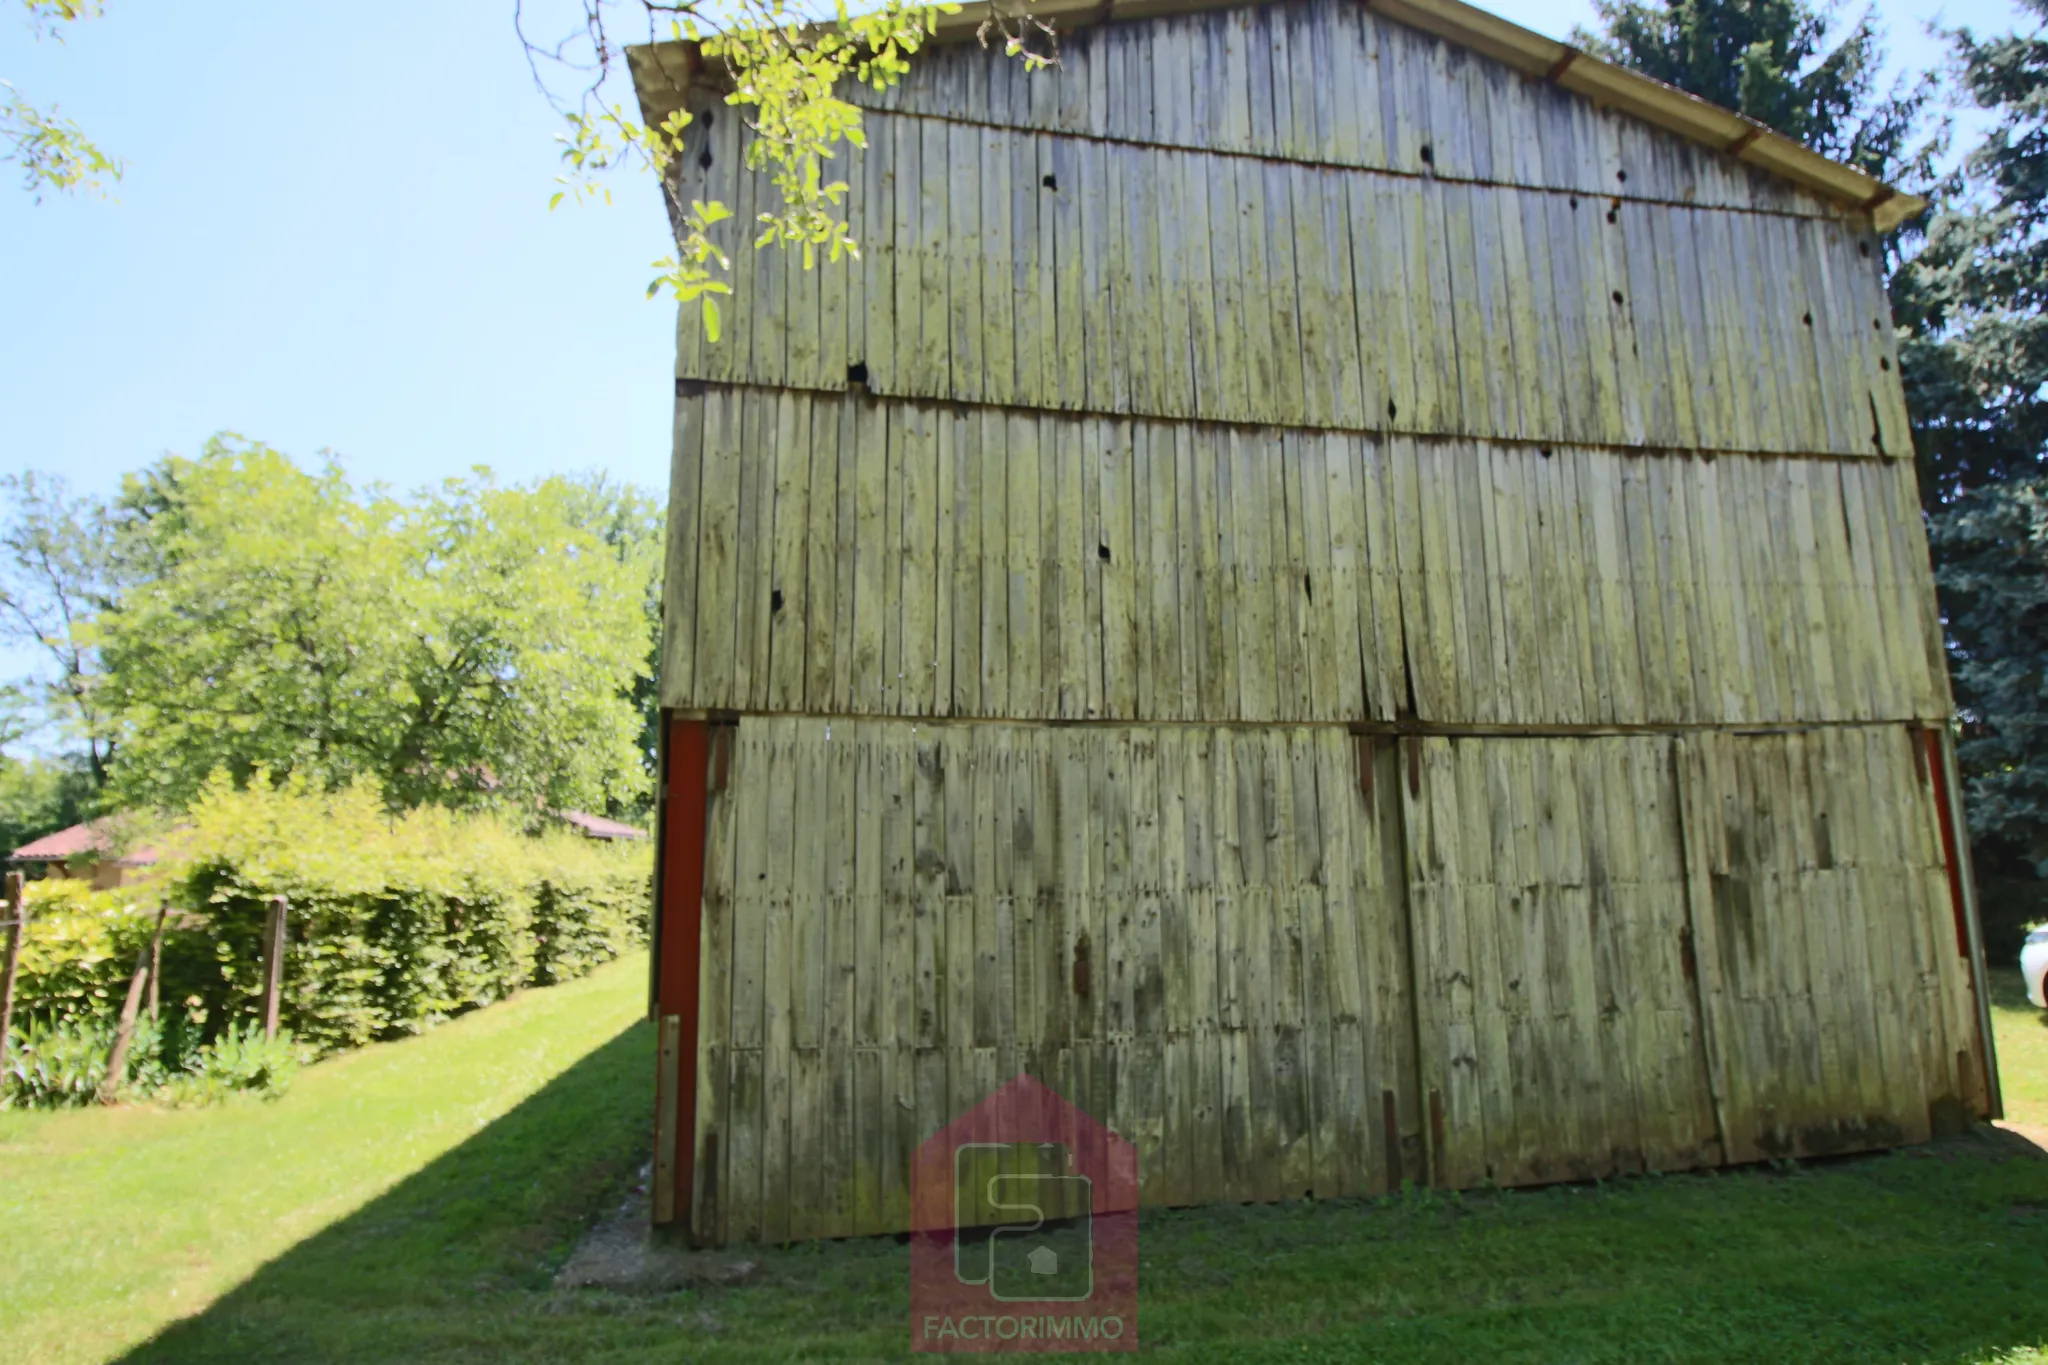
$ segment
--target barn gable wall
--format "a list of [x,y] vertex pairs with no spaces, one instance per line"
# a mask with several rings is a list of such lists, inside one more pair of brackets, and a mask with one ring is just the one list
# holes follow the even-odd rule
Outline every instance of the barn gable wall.
[[661,700],[709,768],[664,775],[709,810],[696,997],[666,999],[656,1201],[710,1242],[901,1230],[913,1147],[1019,1070],[1030,1070],[1137,1143],[1146,1202],[1185,1203],[1589,1177],[1913,1142],[1995,1102],[1968,939],[1943,845],[1958,820],[1940,777],[1949,694],[1892,336],[1867,217],[1339,0],[1298,2],[1088,27],[1039,78],[970,43],[928,52],[903,90],[866,99],[869,147],[844,163],[858,262],[806,272],[794,255],[749,246],[769,185],[746,172],[740,119],[707,96],[684,160],[683,196],[725,199],[737,301],[715,346],[685,308],[679,333]]
[[[849,163],[849,218],[863,257],[847,270],[803,272],[799,259],[738,249],[773,188],[758,176],[732,174],[745,154],[737,119],[717,120],[702,134],[714,164],[686,193],[722,193],[737,210],[727,232],[736,289],[764,306],[738,311],[730,339],[709,344],[692,318],[679,332],[679,375],[689,379],[838,391],[856,365],[874,394],[1098,413],[1653,449],[1904,456],[1910,452],[1895,351],[1867,228],[1836,220],[1612,199],[969,125],[932,118],[872,115],[868,150]],[[996,59],[969,49],[943,49],[933,63]]]
[[1364,5],[1270,4],[1092,25],[1060,34],[1057,67],[1040,73],[949,51],[915,65],[901,85],[880,93],[861,88],[846,97],[869,108],[977,124],[1415,175],[1559,190],[1610,199],[1678,203],[1836,219],[1846,210],[1779,177],[1520,73],[1458,45],[1382,17]]

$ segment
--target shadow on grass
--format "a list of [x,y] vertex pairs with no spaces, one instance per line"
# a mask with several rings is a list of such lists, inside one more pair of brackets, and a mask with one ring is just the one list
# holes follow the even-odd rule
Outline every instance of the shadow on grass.
[[[637,1023],[593,1051],[512,1110],[361,1209],[297,1245],[201,1313],[171,1326],[126,1356],[132,1362],[234,1361],[415,1360],[447,1355],[442,1346],[455,1345],[457,1359],[493,1357],[483,1335],[471,1353],[459,1339],[523,1299],[545,1294],[551,1268],[565,1256],[595,1210],[630,1181],[644,1157],[650,1126],[651,1032]],[[451,1329],[458,1341],[436,1341]]]
[[[1911,1361],[1934,1365],[2048,1359],[2029,1350],[2048,1339],[2048,1160],[2010,1135],[1980,1133],[1936,1147],[1804,1166],[1627,1180],[1596,1186],[1148,1212],[1143,1223],[1139,1334],[1154,1357],[1179,1361]],[[649,1125],[647,1029],[638,1025],[595,1051],[526,1102],[369,1205],[284,1254],[214,1305],[129,1354],[132,1362],[723,1361],[908,1358],[908,1257],[891,1237],[743,1252],[757,1269],[739,1285],[641,1295],[555,1289],[551,1276],[598,1213],[617,1206],[642,1162]]]

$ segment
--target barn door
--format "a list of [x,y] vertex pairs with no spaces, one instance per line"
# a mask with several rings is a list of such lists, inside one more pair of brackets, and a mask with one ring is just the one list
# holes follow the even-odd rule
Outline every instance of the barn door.
[[1697,1003],[1688,965],[1686,883],[1669,740],[1660,737],[1524,738],[1408,738],[1410,777],[1402,784],[1414,949],[1420,1077],[1429,1116],[1434,1182],[1447,1185],[1515,1184],[1707,1165],[1720,1158]]
[[1936,778],[1915,730],[1894,726],[1824,727],[1799,734],[1689,736],[1680,748],[1692,918],[1696,926],[1699,975],[1732,1161],[1859,1150],[1924,1140],[1988,1109],[1966,934],[1960,930],[1942,839]]
[[737,728],[729,781],[710,801],[705,875],[694,1223],[704,1241],[749,1241],[894,1231],[909,1226],[907,1172],[916,1146],[1020,1072],[1036,1076],[1139,1147],[1142,1200],[1161,1205],[1377,1192],[1423,1174],[1392,750],[1377,756],[1335,727],[1043,726],[745,717]]

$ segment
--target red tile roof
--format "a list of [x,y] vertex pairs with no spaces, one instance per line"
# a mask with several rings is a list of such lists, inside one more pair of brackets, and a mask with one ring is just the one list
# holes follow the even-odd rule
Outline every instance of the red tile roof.
[[605,840],[642,839],[647,837],[645,831],[607,818],[573,810],[562,810],[554,813],[561,819],[590,837]]
[[[106,855],[112,848],[112,839],[104,826],[96,822],[85,822],[42,837],[12,851],[11,858],[20,861],[66,861],[92,854]],[[154,848],[138,848],[114,860],[124,866],[147,866],[157,861],[159,854]]]

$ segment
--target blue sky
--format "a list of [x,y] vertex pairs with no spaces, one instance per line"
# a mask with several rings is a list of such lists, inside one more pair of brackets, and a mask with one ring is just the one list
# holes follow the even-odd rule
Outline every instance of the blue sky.
[[107,17],[39,46],[8,13],[0,30],[0,71],[37,100],[51,99],[132,165],[113,202],[30,198],[0,181],[0,466],[57,469],[81,487],[104,490],[163,450],[193,451],[210,432],[229,427],[306,458],[332,447],[355,474],[408,487],[485,462],[512,478],[598,466],[647,484],[663,483],[673,315],[642,295],[664,243],[664,217],[652,182],[632,183],[615,207],[548,210],[557,122],[533,89],[511,27],[511,2],[310,4],[207,0],[151,5],[109,0]]
[[[665,481],[672,310],[642,297],[666,234],[657,194],[646,181],[625,180],[614,206],[548,209],[557,122],[533,89],[511,27],[511,1],[310,4],[249,0],[109,1],[105,19],[76,27],[63,45],[33,40],[11,2],[0,22],[0,72],[38,101],[54,100],[132,166],[115,202],[30,197],[0,182],[0,467],[58,470],[83,489],[112,490],[121,474],[168,450],[192,452],[211,431],[233,429],[307,459],[332,448],[355,475],[410,487],[482,463],[516,478],[595,467],[656,488]],[[1933,15],[1991,30],[2014,22],[2006,0],[1882,0],[1896,59],[1922,65],[1936,53],[1920,26]],[[1499,13],[1558,37],[1591,15],[1586,0],[1499,0]]]

